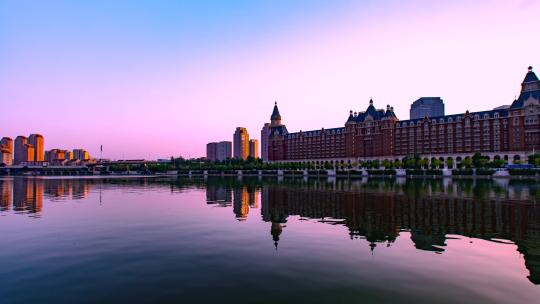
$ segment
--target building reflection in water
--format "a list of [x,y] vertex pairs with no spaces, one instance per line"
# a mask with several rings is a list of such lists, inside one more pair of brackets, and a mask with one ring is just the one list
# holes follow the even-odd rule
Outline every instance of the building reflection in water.
[[222,185],[209,182],[206,189],[206,200],[207,204],[215,204],[222,207],[227,207],[232,205],[235,218],[240,221],[245,221],[248,217],[250,209],[257,209],[259,206],[259,199],[260,191],[258,191],[256,187],[252,186],[238,185]]
[[6,179],[8,180],[0,180],[0,211],[4,211],[9,210],[11,209],[12,201],[12,190],[13,184],[11,179]]
[[16,211],[26,211],[30,213],[39,213],[42,208],[43,204],[44,184],[42,179],[35,179],[17,178],[13,180],[13,209]]
[[151,187],[169,187],[180,190],[189,187],[206,187],[206,204],[232,208],[235,218],[242,222],[259,207],[259,195],[262,221],[269,223],[270,237],[276,249],[280,241],[286,234],[286,223],[290,216],[335,225],[342,225],[348,228],[349,237],[353,240],[363,239],[374,253],[380,245],[391,246],[404,231],[409,236],[416,249],[444,254],[447,241],[453,234],[495,241],[509,240],[517,244],[517,249],[524,257],[526,268],[530,271],[529,280],[540,285],[540,207],[537,203],[540,198],[540,187],[536,182],[488,181],[412,180],[381,180],[373,181],[366,179],[351,181],[344,180],[294,179],[271,180],[249,179],[209,179],[204,182],[194,179],[155,179],[133,180],[16,178],[0,179],[0,211],[11,211],[38,214],[42,211],[44,196],[50,201],[70,199],[75,200],[88,197],[91,188],[114,187],[126,187],[145,190]]
[[52,201],[69,199],[74,200],[88,197],[91,185],[90,181],[84,180],[68,179],[50,180],[39,178],[28,178],[16,177],[14,178],[0,179],[0,211],[7,211],[11,209],[18,212],[25,212],[33,214],[38,214],[42,211],[44,196]]
[[340,224],[348,227],[350,239],[365,239],[373,251],[380,243],[389,246],[400,236],[401,231],[407,231],[416,249],[444,253],[448,235],[459,235],[496,241],[500,239],[511,240],[516,244],[520,253],[524,255],[526,266],[530,273],[529,280],[536,284],[540,284],[540,209],[530,188],[517,186],[504,193],[498,193],[499,190],[470,183],[435,184],[434,188],[417,184],[380,184],[365,185],[352,183],[340,185],[336,183],[317,182],[313,183],[298,182],[293,185],[262,185],[262,205],[261,210],[263,220],[271,223],[270,232],[276,249],[280,238],[284,232],[284,226],[289,216],[297,216],[332,224]]

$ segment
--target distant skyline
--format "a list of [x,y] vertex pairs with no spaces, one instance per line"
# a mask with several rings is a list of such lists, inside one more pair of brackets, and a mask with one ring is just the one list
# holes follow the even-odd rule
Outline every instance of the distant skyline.
[[103,144],[103,158],[166,158],[171,156],[200,157],[205,155],[206,142],[231,141],[236,127],[246,127],[251,138],[259,139],[262,125],[269,121],[275,99],[289,131],[339,127],[344,125],[350,110],[364,111],[371,97],[380,109],[391,103],[399,119],[408,119],[411,103],[422,96],[439,96],[444,100],[447,114],[484,110],[511,103],[518,92],[529,65],[540,71],[538,28],[539,1],[524,0],[460,1],[293,1],[96,1],[54,1],[0,0],[0,102],[3,114],[0,123],[0,137],[39,133],[45,137],[45,149],[85,147],[95,156]]

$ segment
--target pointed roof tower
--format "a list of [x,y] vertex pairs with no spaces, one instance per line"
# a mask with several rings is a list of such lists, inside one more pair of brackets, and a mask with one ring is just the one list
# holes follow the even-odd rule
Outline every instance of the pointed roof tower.
[[540,81],[534,72],[532,66],[528,66],[528,71],[521,85],[522,86],[520,95],[517,100],[514,101],[510,107],[511,109],[520,108],[524,106],[524,102],[530,98],[537,99],[535,100],[540,100]]
[[528,72],[525,77],[523,81],[523,86],[524,84],[533,83],[537,83],[539,80],[535,73],[534,74],[533,67],[531,66],[528,67]]
[[277,101],[275,101],[275,103],[271,117],[271,126],[277,126],[281,125],[281,116],[279,112],[278,106],[277,105]]

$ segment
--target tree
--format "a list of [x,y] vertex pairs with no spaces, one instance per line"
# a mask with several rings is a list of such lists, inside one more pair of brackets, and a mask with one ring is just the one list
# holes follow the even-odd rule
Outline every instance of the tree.
[[540,166],[540,153],[534,153],[536,154],[529,155],[528,158],[528,163],[536,166]]
[[431,168],[434,169],[438,169],[440,167],[441,163],[441,161],[440,160],[435,158],[435,159],[432,160],[431,164]]
[[448,157],[446,160],[446,164],[447,168],[451,169],[452,167],[453,169],[454,162],[452,157]]
[[484,168],[488,162],[488,158],[486,156],[482,156],[479,152],[476,152],[472,157],[472,163],[475,168]]
[[410,169],[415,168],[417,164],[415,159],[413,158],[406,158],[405,162],[403,163],[405,163],[405,167]]
[[386,169],[390,169],[392,166],[392,162],[387,159],[386,159],[382,161],[382,166]]
[[402,166],[402,162],[398,159],[397,158],[394,162],[394,167],[397,168],[401,168]]
[[420,167],[420,169],[427,169],[429,164],[429,160],[426,158],[422,159],[420,159],[417,164],[418,167]]
[[465,168],[471,168],[473,164],[471,158],[467,156],[466,158],[461,161],[461,166]]
[[491,162],[491,166],[494,168],[500,168],[504,167],[505,163],[504,160],[500,159],[501,158],[497,158],[495,159]]

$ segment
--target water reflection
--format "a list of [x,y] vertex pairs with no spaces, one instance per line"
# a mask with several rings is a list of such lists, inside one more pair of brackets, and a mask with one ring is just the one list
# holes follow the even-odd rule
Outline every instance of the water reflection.
[[328,225],[339,225],[347,227],[349,239],[364,240],[374,255],[381,248],[391,246],[402,235],[409,237],[416,249],[444,255],[448,239],[461,236],[505,243],[515,243],[519,252],[523,255],[526,267],[530,272],[528,279],[535,284],[540,284],[540,207],[537,203],[540,196],[540,189],[536,182],[479,180],[473,181],[387,179],[383,180],[299,179],[223,179],[219,178],[199,179],[68,179],[10,178],[0,180],[0,214],[27,214],[38,216],[43,210],[44,196],[48,201],[85,199],[92,191],[99,192],[111,189],[127,189],[131,191],[146,191],[153,188],[170,189],[171,194],[191,188],[206,189],[206,204],[214,206],[231,208],[235,219],[241,221],[262,219],[268,225],[269,237],[277,250],[281,239],[287,236],[286,224],[291,216]]

